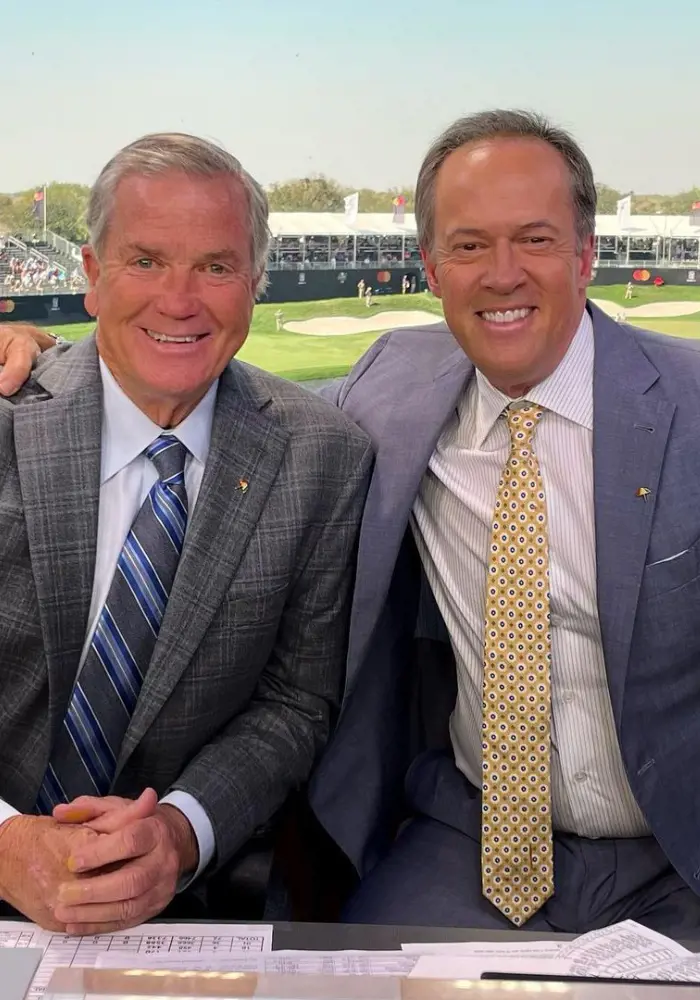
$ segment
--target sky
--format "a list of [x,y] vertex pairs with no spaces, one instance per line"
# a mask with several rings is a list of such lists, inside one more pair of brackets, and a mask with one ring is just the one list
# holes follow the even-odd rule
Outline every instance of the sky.
[[700,2],[677,0],[667,4],[641,0],[375,0],[111,0],[71,0],[61,5],[52,0],[0,3],[0,191],[11,192],[55,180],[92,183],[103,165],[120,147],[148,131],[183,130],[222,142],[262,184],[321,172],[353,187],[413,186],[422,157],[432,139],[457,116],[490,107],[528,107],[545,113],[573,132],[590,157],[598,180],[624,191],[668,194],[700,184]]

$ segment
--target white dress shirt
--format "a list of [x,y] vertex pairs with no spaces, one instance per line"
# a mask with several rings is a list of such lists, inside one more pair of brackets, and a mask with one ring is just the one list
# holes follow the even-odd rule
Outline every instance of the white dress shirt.
[[[555,829],[591,838],[642,836],[650,831],[634,799],[625,774],[615,728],[606,675],[597,606],[592,434],[594,341],[591,319],[586,311],[566,355],[553,374],[527,393],[527,399],[545,408],[533,442],[540,465],[548,508],[552,649],[551,687],[552,701],[552,812]],[[498,482],[510,450],[510,438],[503,411],[512,401],[477,371],[466,387],[455,414],[440,436],[413,508],[411,524],[425,571],[450,635],[457,666],[458,696],[450,724],[451,738],[457,765],[471,783],[481,788],[481,729],[485,592],[492,521]]]
[[[127,397],[106,366],[100,358],[103,393],[103,412],[100,490],[95,568],[87,634],[79,665],[82,669],[101,610],[106,600],[121,550],[137,513],[158,477],[155,465],[142,453],[163,431]],[[185,467],[185,487],[188,499],[188,525],[191,520],[201,484],[209,448],[218,382],[215,382],[191,413],[171,432],[189,449]],[[214,854],[215,840],[211,821],[202,806],[188,793],[174,790],[160,801],[177,807],[188,819],[196,835],[199,851],[199,865],[195,877],[206,867]],[[0,800],[0,824],[18,812]]]

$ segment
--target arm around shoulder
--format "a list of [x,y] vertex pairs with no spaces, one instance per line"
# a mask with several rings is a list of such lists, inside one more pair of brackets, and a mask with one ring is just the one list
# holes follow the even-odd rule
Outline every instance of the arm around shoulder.
[[57,339],[36,327],[26,324],[17,323],[13,324],[0,324],[0,368],[0,395],[9,396],[17,392],[29,378],[35,363],[42,365],[42,352],[46,352],[50,356],[56,353]]

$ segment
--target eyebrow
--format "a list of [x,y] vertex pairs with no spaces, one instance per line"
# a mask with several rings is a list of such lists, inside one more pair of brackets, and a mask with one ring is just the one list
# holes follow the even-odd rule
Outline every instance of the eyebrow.
[[155,256],[160,256],[160,252],[154,248],[150,248],[140,244],[129,243],[122,246],[122,251],[129,254],[133,253],[137,253],[146,257]]
[[[459,227],[453,230],[448,233],[449,238],[460,236],[485,237],[489,235],[488,231],[482,229],[465,227]],[[557,228],[551,221],[544,219],[529,221],[518,227],[517,232],[522,232],[530,229],[541,228],[546,228],[555,231]]]
[[200,259],[204,262],[215,262],[221,260],[229,259],[240,260],[240,253],[232,248],[228,248],[215,251],[211,251],[203,255]]
[[[232,248],[226,248],[205,253],[199,259],[202,263],[216,262],[221,260],[232,259],[238,261],[241,259],[240,254]],[[128,244],[124,246],[124,252],[128,254],[136,253],[145,257],[163,257],[163,252],[153,247],[149,247],[139,244]]]

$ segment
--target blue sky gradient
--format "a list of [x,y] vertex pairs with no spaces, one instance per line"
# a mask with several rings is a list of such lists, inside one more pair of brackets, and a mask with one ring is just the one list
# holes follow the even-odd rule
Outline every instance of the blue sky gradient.
[[453,117],[489,106],[523,106],[543,111],[574,132],[590,156],[598,179],[627,191],[668,193],[700,184],[700,131],[696,107],[700,88],[700,2],[681,0],[665,5],[645,0],[521,0],[341,3],[325,0],[122,0],[98,6],[95,0],[70,0],[62,6],[48,0],[12,1],[0,12],[0,70],[1,88],[0,191],[12,191],[53,180],[92,182],[102,165],[119,147],[147,131],[172,129],[197,133],[223,142],[262,183],[320,172],[356,186],[412,185],[427,144]]

